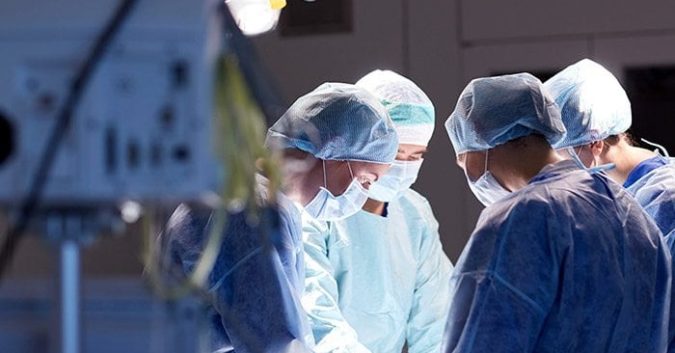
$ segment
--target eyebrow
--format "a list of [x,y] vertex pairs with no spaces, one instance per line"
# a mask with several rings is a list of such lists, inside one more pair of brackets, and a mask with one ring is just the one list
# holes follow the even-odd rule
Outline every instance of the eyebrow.
[[[413,155],[420,154],[428,153],[430,148],[426,147],[424,149],[420,151],[416,151],[413,153],[412,153]],[[405,153],[406,151],[402,149],[398,149],[398,151],[396,152]]]

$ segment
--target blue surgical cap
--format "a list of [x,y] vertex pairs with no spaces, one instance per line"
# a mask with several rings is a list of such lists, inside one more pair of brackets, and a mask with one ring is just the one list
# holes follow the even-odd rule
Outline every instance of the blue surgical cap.
[[541,82],[535,77],[527,73],[516,74],[476,79],[471,81],[461,94],[456,107],[446,122],[445,126],[456,153],[459,154],[470,151],[480,151],[487,150],[517,138],[533,134],[542,134],[552,146],[561,140],[566,132],[561,120],[559,111],[553,100],[545,91]]
[[624,132],[631,127],[631,109],[630,102],[623,88],[614,76],[602,66],[589,59],[584,59],[566,68],[547,81],[544,85],[560,107],[562,119],[567,131],[567,136],[554,147],[558,148],[573,147],[587,144]]
[[337,83],[324,83],[313,91],[299,98],[273,126],[268,130],[266,142],[267,147],[283,149],[294,148],[307,152],[320,159],[327,160],[348,160],[387,164],[393,162],[398,149],[398,139],[392,122],[385,108],[376,97],[364,89],[351,84]]

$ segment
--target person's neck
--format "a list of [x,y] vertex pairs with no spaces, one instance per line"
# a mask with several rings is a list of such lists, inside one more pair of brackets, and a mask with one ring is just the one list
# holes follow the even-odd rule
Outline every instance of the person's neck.
[[386,204],[383,202],[375,200],[369,198],[366,202],[362,208],[364,211],[381,216],[385,215],[384,214]]
[[536,141],[527,141],[524,147],[521,142],[512,144],[508,143],[497,147],[491,150],[490,163],[490,170],[495,177],[504,187],[513,192],[524,188],[529,182],[533,178],[547,165],[559,162],[565,159],[559,155],[546,143],[543,144]]
[[639,164],[648,159],[655,157],[655,153],[646,149],[622,143],[611,147],[609,151],[606,152],[602,159],[604,163],[612,163],[616,166],[607,172],[607,175],[617,183],[622,184],[627,180],[628,176],[635,168]]

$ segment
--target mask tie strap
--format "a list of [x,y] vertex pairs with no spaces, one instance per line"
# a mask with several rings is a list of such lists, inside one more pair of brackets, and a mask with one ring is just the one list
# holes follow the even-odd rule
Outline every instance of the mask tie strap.
[[489,150],[490,149],[486,150],[485,161],[484,169],[484,173],[483,174],[487,173],[488,169],[488,162],[489,154]]
[[653,147],[657,148],[653,151],[659,153],[664,157],[668,158],[670,157],[668,152],[666,148],[665,147],[661,145],[647,140],[641,137],[641,141],[646,144],[652,147]]

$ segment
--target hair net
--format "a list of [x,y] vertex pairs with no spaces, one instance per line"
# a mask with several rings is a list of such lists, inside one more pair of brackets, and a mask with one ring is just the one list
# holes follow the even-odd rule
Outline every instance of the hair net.
[[313,91],[299,98],[273,126],[268,130],[266,144],[273,148],[296,148],[311,154],[317,158],[325,160],[348,160],[378,163],[392,163],[398,150],[398,139],[391,120],[382,104],[371,94],[364,89],[351,84],[337,83],[324,83]]
[[554,147],[559,148],[572,147],[586,144],[603,139],[609,136],[625,132],[631,126],[631,107],[627,95],[615,77],[602,66],[589,59],[584,59],[566,68],[547,81],[544,85],[560,107],[562,119],[567,131],[567,136]]
[[365,88],[379,98],[386,108],[393,122],[399,137],[399,143],[427,146],[433,134],[435,122],[435,112],[433,104],[426,94],[412,81],[392,71],[386,70],[374,70],[359,80],[356,85]]
[[460,154],[469,151],[480,151],[489,149],[514,139],[532,134],[541,134],[553,145],[562,139],[565,133],[565,129],[561,120],[559,111],[552,98],[544,91],[542,83],[535,77],[527,73],[516,74],[476,79],[471,81],[461,94],[455,109],[446,122],[445,126],[456,153]]

